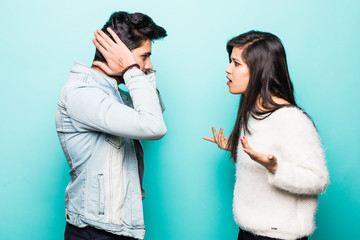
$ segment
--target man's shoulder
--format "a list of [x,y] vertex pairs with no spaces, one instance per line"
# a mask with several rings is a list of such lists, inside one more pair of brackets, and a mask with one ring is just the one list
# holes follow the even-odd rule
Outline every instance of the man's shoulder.
[[60,97],[60,101],[66,104],[71,103],[72,99],[85,98],[90,99],[88,98],[93,98],[100,95],[110,95],[111,87],[104,84],[100,84],[101,79],[97,79],[96,74],[95,76],[86,72],[71,72],[61,91]]
[[104,78],[98,75],[92,73],[88,71],[77,71],[75,72],[71,71],[69,76],[64,86],[63,91],[73,91],[80,88],[83,90],[98,88],[103,90],[110,89],[112,88],[110,84],[108,84]]

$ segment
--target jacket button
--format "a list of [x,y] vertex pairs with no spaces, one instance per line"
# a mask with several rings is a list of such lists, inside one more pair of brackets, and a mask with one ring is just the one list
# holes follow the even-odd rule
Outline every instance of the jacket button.
[[69,220],[70,220],[70,217],[67,213],[66,215],[66,219]]

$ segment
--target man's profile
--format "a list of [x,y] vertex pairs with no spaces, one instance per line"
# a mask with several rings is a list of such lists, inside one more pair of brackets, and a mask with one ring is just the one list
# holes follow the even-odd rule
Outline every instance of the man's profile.
[[[142,201],[144,194],[142,187],[142,181],[144,168],[143,159],[143,150],[139,140],[154,140],[159,139],[165,135],[167,130],[163,119],[161,106],[154,78],[144,74],[153,68],[150,58],[152,41],[166,37],[166,31],[161,27],[155,24],[151,18],[141,13],[130,14],[122,11],[113,13],[103,28],[95,33],[96,39],[93,40],[97,48],[93,65],[89,67],[76,63],[72,66],[69,77],[62,90],[58,104],[56,119],[56,129],[66,158],[70,168],[70,180],[67,186],[65,197],[67,223],[65,233],[65,240],[86,239],[143,239],[145,232]],[[117,87],[122,83],[126,85],[128,92]]]

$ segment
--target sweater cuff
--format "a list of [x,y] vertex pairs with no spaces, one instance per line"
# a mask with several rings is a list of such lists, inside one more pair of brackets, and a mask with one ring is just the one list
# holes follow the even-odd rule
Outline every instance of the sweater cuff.
[[131,68],[130,70],[126,71],[124,75],[123,76],[125,84],[127,84],[128,81],[135,77],[140,76],[145,76],[145,75],[140,69],[136,68]]
[[270,184],[281,187],[284,184],[281,184],[288,181],[286,180],[292,177],[288,175],[291,174],[290,167],[291,169],[291,164],[283,161],[280,162],[280,164],[278,160],[278,165],[275,174],[273,174],[269,172],[268,176],[268,180]]

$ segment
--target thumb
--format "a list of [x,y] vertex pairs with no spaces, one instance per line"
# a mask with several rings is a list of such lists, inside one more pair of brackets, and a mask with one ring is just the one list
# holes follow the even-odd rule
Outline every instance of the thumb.
[[109,75],[112,75],[112,72],[107,63],[106,63],[99,61],[95,61],[94,60],[93,65],[100,68],[106,73]]
[[277,160],[275,156],[271,154],[269,155],[268,156],[269,161],[274,162],[278,161]]

